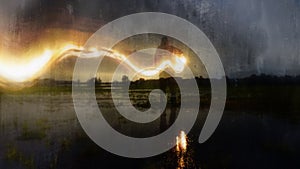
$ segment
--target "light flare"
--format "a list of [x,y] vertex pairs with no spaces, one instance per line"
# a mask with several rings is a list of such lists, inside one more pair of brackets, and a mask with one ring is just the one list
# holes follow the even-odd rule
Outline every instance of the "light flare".
[[173,54],[174,58],[175,56],[175,61],[172,62],[171,59],[168,59],[161,61],[162,62],[155,67],[151,67],[146,69],[140,68],[133,64],[126,56],[119,53],[115,51],[109,51],[112,52],[111,58],[112,57],[126,64],[136,72],[141,75],[147,77],[152,77],[156,75],[157,75],[164,70],[169,67],[174,70],[175,73],[181,73],[184,69],[187,61],[185,56],[181,55],[180,56]]
[[184,131],[181,131],[179,135],[179,136],[176,137],[176,151],[181,152],[179,151],[185,152],[187,148],[187,137]]
[[[10,60],[0,59],[0,82],[17,83],[21,83],[31,81],[38,77],[41,74],[52,64],[57,61],[60,61],[68,57],[73,56],[83,58],[98,58],[104,56],[110,57],[114,59],[124,63],[127,65],[139,74],[143,76],[149,77],[157,75],[165,69],[169,67],[173,69],[177,73],[182,72],[185,66],[186,62],[186,58],[182,55],[179,56],[175,55],[175,59],[171,61],[171,59],[166,59],[162,60],[160,64],[156,67],[148,68],[147,69],[141,68],[128,59],[128,57],[116,51],[109,49],[103,49],[99,50],[96,48],[91,48],[87,50],[82,47],[71,44],[67,44],[62,47],[50,50],[51,49],[46,49],[42,54],[31,57],[25,57],[28,58],[33,58],[22,62],[13,62]],[[5,58],[11,58],[10,56]]]
[[45,52],[41,55],[32,59],[32,60],[27,63],[23,63],[19,64],[9,62],[1,61],[0,64],[0,76],[5,79],[9,81],[19,82],[23,82],[30,79],[35,75],[49,63],[53,54],[54,53],[50,50],[45,50]]

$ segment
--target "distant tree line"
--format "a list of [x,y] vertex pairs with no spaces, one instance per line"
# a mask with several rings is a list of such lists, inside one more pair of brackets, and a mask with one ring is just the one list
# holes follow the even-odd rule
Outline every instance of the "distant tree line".
[[[264,74],[260,75],[252,75],[248,77],[242,78],[230,78],[226,77],[226,81],[228,86],[247,85],[300,85],[300,75],[296,76],[279,76],[267,75]],[[146,80],[142,78],[138,80],[134,81],[130,81],[128,77],[124,75],[121,82],[114,82],[120,85],[130,83],[130,88],[134,88],[138,89],[146,88],[150,89],[159,88],[164,85],[168,85],[170,87],[177,87],[176,79],[184,82],[184,83],[189,81],[193,79],[183,79],[179,77],[173,77],[156,79],[152,79]],[[36,85],[44,86],[43,85],[47,86],[66,85],[64,86],[72,85],[73,81],[68,81],[49,79],[40,79],[36,81]],[[103,82],[100,77],[95,77],[90,79],[85,82],[80,82],[79,80],[73,83],[92,85],[90,84],[100,85],[104,83],[107,84],[111,84],[108,82]],[[200,76],[195,78],[196,81],[199,86],[205,86],[210,87],[210,80],[219,80],[217,79],[213,79],[205,78]]]

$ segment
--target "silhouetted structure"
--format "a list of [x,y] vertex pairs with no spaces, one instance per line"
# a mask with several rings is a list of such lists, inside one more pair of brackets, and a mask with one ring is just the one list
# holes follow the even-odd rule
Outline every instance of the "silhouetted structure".
[[[171,107],[170,119],[169,120],[169,125],[173,123],[175,121],[176,117],[176,108],[177,104],[176,93],[176,87],[174,86],[177,86],[175,81],[167,72],[163,71],[159,74],[159,87],[168,97],[166,98],[169,98],[168,103],[167,105]],[[157,51],[155,55],[155,65],[158,66],[157,63],[161,58],[167,56],[171,54],[182,54],[181,50],[171,45],[170,45],[168,37],[164,36],[161,40],[161,42],[159,46]],[[160,119],[161,120],[160,125],[160,130],[163,131],[168,128],[166,117],[166,112],[165,110]],[[161,99],[162,101],[163,97],[161,94]],[[167,80],[163,78],[168,78]]]

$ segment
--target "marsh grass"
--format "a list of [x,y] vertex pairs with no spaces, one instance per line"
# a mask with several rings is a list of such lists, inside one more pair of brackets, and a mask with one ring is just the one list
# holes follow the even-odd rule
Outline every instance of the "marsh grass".
[[5,158],[10,162],[16,162],[24,166],[25,168],[30,169],[36,169],[34,159],[32,156],[27,156],[18,150],[14,145],[10,144],[8,145],[7,146],[7,150],[5,154]]
[[21,136],[17,138],[20,140],[40,140],[44,139],[47,135],[47,130],[51,128],[49,127],[48,123],[48,120],[46,119],[37,119],[35,125],[36,123],[36,128],[34,129],[30,129],[26,120],[22,125]]

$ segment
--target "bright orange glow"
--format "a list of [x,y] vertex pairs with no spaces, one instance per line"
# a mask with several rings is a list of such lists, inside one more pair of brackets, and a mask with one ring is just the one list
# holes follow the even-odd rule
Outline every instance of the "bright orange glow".
[[44,52],[38,55],[37,55],[22,57],[27,59],[21,59],[16,62],[8,59],[13,58],[15,57],[8,56],[4,57],[0,57],[0,80],[2,80],[10,82],[17,82],[17,83],[29,81],[33,79],[41,73],[52,63],[58,59],[64,58],[67,52],[71,50],[82,50],[83,48],[75,45],[69,44],[65,44],[62,48],[58,49],[51,49],[53,50],[48,49],[44,50]]
[[183,55],[179,56],[175,55],[175,59],[169,60],[170,59],[162,60],[160,64],[156,67],[145,69],[139,67],[132,62],[124,55],[115,51],[109,49],[105,49],[99,50],[96,48],[91,48],[86,51],[83,47],[78,46],[71,44],[66,44],[59,48],[52,49],[48,49],[44,50],[41,54],[35,55],[25,56],[26,60],[16,61],[8,60],[13,57],[8,56],[4,57],[0,57],[0,82],[18,83],[27,82],[32,80],[36,78],[44,72],[49,66],[55,62],[66,58],[72,56],[84,58],[96,58],[102,56],[107,56],[115,59],[126,64],[135,71],[139,73],[140,75],[149,77],[157,75],[165,69],[169,67],[173,69],[177,73],[182,72],[184,68],[186,63],[186,59]]
[[45,52],[39,56],[38,56],[26,63],[14,63],[6,61],[1,61],[0,64],[0,76],[5,79],[9,81],[18,82],[23,82],[27,80],[32,78],[35,75],[50,61],[53,54],[54,53],[50,50],[45,50]]
[[134,70],[134,71],[143,76],[150,77],[152,77],[159,74],[162,71],[169,67],[173,69],[176,73],[179,73],[183,71],[186,63],[187,62],[186,57],[182,55],[180,56],[173,54],[174,57],[175,55],[175,61],[169,60],[162,60],[161,63],[159,63],[157,67],[149,68],[145,69],[137,67],[137,65],[134,65],[126,56],[121,54],[116,51],[111,51],[112,55],[110,56],[125,63]]
[[187,137],[184,131],[181,131],[179,135],[179,136],[176,137],[176,151],[181,151],[185,152],[187,148]]

